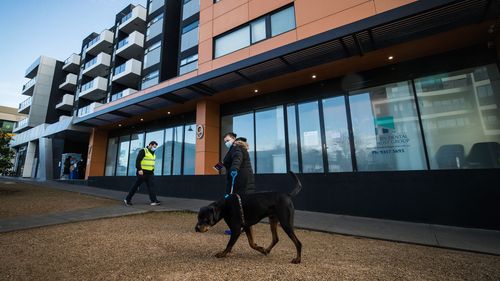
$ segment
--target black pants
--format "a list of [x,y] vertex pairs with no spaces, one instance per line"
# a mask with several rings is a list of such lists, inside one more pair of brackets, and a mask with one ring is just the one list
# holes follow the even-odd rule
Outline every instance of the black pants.
[[145,182],[149,193],[149,197],[151,201],[152,202],[156,202],[158,201],[154,192],[154,187],[153,180],[154,174],[145,173],[141,176],[142,175],[137,175],[137,178],[134,184],[130,189],[128,194],[126,198],[127,202],[131,202],[131,200],[134,195],[137,191],[140,185],[144,182]]

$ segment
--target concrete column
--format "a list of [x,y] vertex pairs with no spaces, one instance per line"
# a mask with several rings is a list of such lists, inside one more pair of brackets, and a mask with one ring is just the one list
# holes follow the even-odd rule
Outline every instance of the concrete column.
[[104,176],[105,164],[107,147],[108,133],[107,131],[100,130],[93,128],[90,136],[89,143],[85,175],[85,179],[91,176]]
[[202,126],[203,130],[203,136],[199,139],[197,135],[196,143],[195,174],[200,175],[218,174],[218,172],[211,167],[220,161],[220,105],[212,101],[202,100],[197,103],[196,117],[197,131],[199,126]]
[[33,166],[35,158],[36,148],[37,144],[33,141],[32,141],[28,143],[24,165],[22,176],[23,177],[28,178],[35,174],[33,170]]
[[53,179],[53,168],[52,145],[52,139],[46,138],[39,138],[39,162],[38,169],[37,178],[43,180],[48,180]]

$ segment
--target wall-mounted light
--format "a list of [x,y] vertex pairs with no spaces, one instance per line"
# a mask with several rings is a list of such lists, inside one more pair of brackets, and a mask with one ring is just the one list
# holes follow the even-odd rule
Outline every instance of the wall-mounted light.
[[392,56],[388,56],[388,60],[393,60],[394,58],[394,56],[390,55]]
[[189,132],[192,132],[193,130],[191,124],[188,129]]

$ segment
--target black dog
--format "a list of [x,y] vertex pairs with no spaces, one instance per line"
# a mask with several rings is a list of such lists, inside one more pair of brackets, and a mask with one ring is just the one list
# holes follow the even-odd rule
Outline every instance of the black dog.
[[[268,254],[278,241],[277,228],[278,221],[283,229],[293,242],[296,248],[297,254],[291,263],[300,263],[302,244],[295,235],[293,226],[294,216],[294,209],[292,198],[299,193],[302,187],[301,183],[297,176],[292,172],[289,173],[295,178],[296,186],[290,193],[268,192],[262,192],[239,195],[234,194],[226,199],[222,199],[207,206],[201,208],[198,214],[198,222],[195,228],[196,232],[206,232],[210,227],[215,225],[223,218],[231,231],[231,236],[229,241],[225,250],[216,254],[217,258],[225,257],[231,250],[241,233],[242,228],[246,232],[250,247],[266,255]],[[256,245],[253,239],[252,230],[251,226],[257,223],[265,217],[269,217],[269,221],[272,235],[272,242],[266,249]]]

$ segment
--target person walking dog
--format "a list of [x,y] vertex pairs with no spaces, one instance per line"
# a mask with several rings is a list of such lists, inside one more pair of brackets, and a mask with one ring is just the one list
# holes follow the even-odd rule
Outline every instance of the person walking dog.
[[155,206],[160,205],[160,201],[158,201],[156,195],[154,191],[154,182],[153,184],[155,161],[155,151],[159,144],[155,141],[151,141],[148,146],[142,149],[138,154],[136,160],[136,173],[137,177],[135,182],[130,189],[128,194],[124,200],[125,205],[129,206],[132,205],[132,198],[137,191],[140,185],[145,182],[149,193],[149,197],[151,202],[150,205]]

